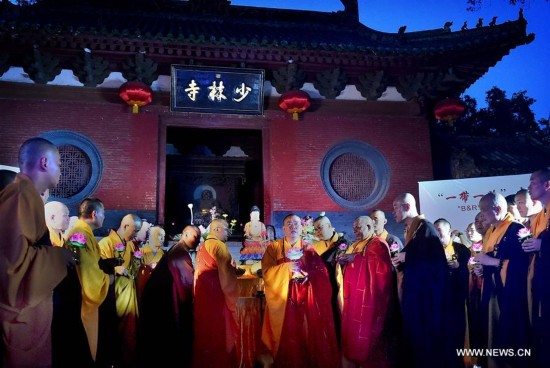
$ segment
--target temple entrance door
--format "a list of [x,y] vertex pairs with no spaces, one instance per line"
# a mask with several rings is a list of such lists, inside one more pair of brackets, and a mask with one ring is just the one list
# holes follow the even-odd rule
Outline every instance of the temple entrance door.
[[178,234],[185,225],[191,223],[191,215],[195,224],[210,223],[213,207],[220,216],[226,215],[227,222],[236,219],[237,223],[232,238],[239,239],[242,235],[242,227],[249,219],[249,210],[254,205],[263,206],[262,134],[261,130],[225,129],[207,129],[191,127],[168,127],[166,137],[166,175],[165,198],[165,226],[168,234]]

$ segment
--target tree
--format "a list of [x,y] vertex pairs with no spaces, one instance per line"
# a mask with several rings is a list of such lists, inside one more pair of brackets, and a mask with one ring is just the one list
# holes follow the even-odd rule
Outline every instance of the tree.
[[[475,11],[479,10],[484,2],[484,0],[466,0],[467,7],[466,10],[469,11]],[[513,6],[518,5],[525,5],[526,1],[527,0],[507,0],[509,4]],[[550,0],[546,0],[547,2]],[[487,0],[485,0],[486,3]]]
[[477,100],[467,95],[462,99],[466,107],[464,114],[454,122],[452,127],[442,122],[436,122],[433,126],[435,133],[453,132],[457,134],[463,134],[477,136],[486,136],[491,135],[512,137],[525,134],[541,137],[550,136],[547,129],[543,129],[544,120],[537,122],[531,107],[535,100],[527,96],[526,91],[520,91],[513,94],[511,98],[507,97],[506,92],[494,86],[492,89],[486,92],[486,99],[487,107],[477,110]]
[[537,170],[537,166],[546,166],[550,151],[546,148],[550,142],[550,119],[541,119],[537,122],[531,108],[535,100],[527,96],[526,91],[514,92],[511,98],[507,97],[506,92],[494,86],[486,94],[487,107],[478,109],[476,100],[467,95],[462,100],[465,105],[465,113],[452,124],[433,120],[431,126],[431,142],[434,179],[439,180],[455,178],[501,175],[510,175]]

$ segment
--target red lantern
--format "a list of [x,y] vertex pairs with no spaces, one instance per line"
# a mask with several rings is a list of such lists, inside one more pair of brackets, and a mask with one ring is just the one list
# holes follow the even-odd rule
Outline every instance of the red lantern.
[[119,96],[128,104],[132,106],[132,112],[136,114],[140,106],[145,106],[152,102],[152,91],[150,87],[144,83],[140,82],[125,82],[119,89]]
[[293,120],[298,120],[298,114],[305,111],[309,108],[311,104],[309,95],[305,92],[300,90],[295,90],[293,91],[289,91],[282,94],[279,99],[279,107],[283,110],[289,113],[293,113]]
[[447,98],[436,103],[434,107],[434,112],[435,118],[442,121],[446,121],[447,123],[451,124],[459,117],[464,113],[465,106],[461,100],[456,98]]

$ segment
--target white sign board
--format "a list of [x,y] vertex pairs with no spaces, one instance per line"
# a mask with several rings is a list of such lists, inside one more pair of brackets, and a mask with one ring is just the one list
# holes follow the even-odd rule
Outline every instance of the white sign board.
[[20,172],[20,171],[19,167],[4,165],[0,165],[0,170],[7,170],[16,172],[16,173]]
[[468,224],[474,222],[475,217],[479,211],[479,201],[481,197],[491,191],[502,194],[504,196],[512,195],[522,188],[527,188],[529,184],[530,174],[461,179],[419,182],[419,203],[420,213],[424,214],[431,223],[440,218],[446,218],[451,224],[452,228],[464,232]]

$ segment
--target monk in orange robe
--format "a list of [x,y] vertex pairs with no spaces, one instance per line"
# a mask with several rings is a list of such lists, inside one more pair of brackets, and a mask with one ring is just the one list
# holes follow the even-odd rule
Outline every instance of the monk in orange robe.
[[262,330],[262,340],[271,353],[275,367],[340,367],[340,362],[331,303],[331,286],[326,268],[322,259],[315,251],[312,246],[302,241],[301,235],[302,231],[301,218],[291,213],[283,221],[284,238],[276,240],[269,244],[262,260],[262,271],[265,284],[266,308]]
[[14,181],[0,192],[0,290],[0,367],[48,367],[52,365],[51,337],[51,326],[53,315],[52,290],[63,280],[67,273],[67,265],[74,265],[71,252],[59,247],[51,247],[48,230],[45,221],[44,204],[40,195],[44,191],[57,185],[60,177],[60,157],[57,148],[50,142],[41,138],[32,138],[22,145],[19,152],[19,164],[21,171],[16,177]]
[[225,243],[229,234],[228,224],[224,219],[214,219],[210,225],[210,232],[205,242],[198,250],[196,258],[196,265],[194,293],[194,324],[197,327],[194,334],[193,367],[236,367],[238,363],[236,345],[238,330],[237,301],[239,294],[236,271],[232,258]]
[[383,239],[374,234],[374,225],[372,219],[367,216],[360,216],[354,222],[353,230],[358,240],[337,256],[338,263],[337,270],[337,276],[339,283],[339,299],[342,326],[341,335],[342,367],[375,367],[383,368],[392,366],[389,351],[389,325],[390,311],[397,312],[397,296],[393,287],[393,272],[388,245]]

